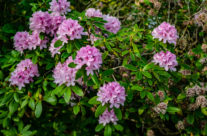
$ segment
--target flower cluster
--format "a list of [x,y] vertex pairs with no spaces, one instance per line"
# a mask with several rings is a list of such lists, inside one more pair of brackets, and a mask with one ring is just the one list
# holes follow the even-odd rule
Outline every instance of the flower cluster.
[[159,113],[165,114],[167,109],[167,104],[163,102],[160,103],[155,107],[153,109],[157,114],[161,114]]
[[[77,20],[67,19],[66,21],[65,19],[59,27],[57,32],[58,36],[58,40],[59,39],[64,42],[67,43],[68,40],[81,39],[81,35],[85,35],[86,34],[82,31],[84,30],[82,26],[78,24],[78,21]],[[69,39],[67,38],[70,37]]]
[[66,20],[66,17],[65,16],[61,16],[53,14],[51,14],[51,21],[50,30],[49,30],[52,36],[56,36],[56,33],[61,23],[65,20]]
[[204,26],[206,24],[207,20],[207,13],[205,11],[201,11],[203,12],[200,12],[196,14],[195,13],[194,19],[195,23],[199,26]]
[[75,63],[78,64],[78,67],[83,67],[81,66],[86,65],[86,67],[87,75],[92,74],[93,74],[93,70],[97,70],[101,67],[102,61],[102,56],[100,52],[97,48],[89,46],[88,44],[86,47],[82,47],[77,53],[76,60],[75,58]]
[[14,46],[16,50],[21,52],[22,54],[24,50],[29,49],[29,50],[36,49],[37,45],[38,47],[39,45],[40,49],[48,47],[46,46],[47,42],[47,39],[41,40],[39,37],[39,33],[35,31],[34,31],[31,36],[28,32],[17,32],[14,37]]
[[78,69],[76,68],[72,68],[68,67],[68,64],[72,63],[73,62],[74,62],[71,56],[63,63],[64,64],[58,63],[53,72],[53,76],[55,80],[54,82],[59,85],[66,84],[68,86],[72,86],[70,85],[74,86],[77,81],[75,78],[76,77],[76,73]]
[[197,95],[201,95],[205,94],[206,90],[207,92],[207,87],[204,87],[206,86],[202,83],[201,82],[201,87],[197,85],[193,86],[192,88],[188,88],[186,92],[186,96],[189,97],[193,97]]
[[53,1],[48,4],[50,4],[50,8],[49,11],[51,11],[56,14],[58,15],[62,15],[67,14],[65,13],[72,11],[68,8],[70,7],[70,2],[67,2],[67,0],[51,0]]
[[207,106],[207,98],[206,100],[205,96],[201,96],[203,95],[199,96],[196,98],[196,103],[197,109],[199,107],[203,108]]
[[157,94],[159,97],[161,101],[165,99],[165,93],[164,92],[159,90],[157,93]]
[[106,15],[105,16],[104,14],[103,19],[107,21],[108,22],[104,24],[104,26],[106,30],[115,34],[119,31],[121,23],[120,22],[117,18],[112,16]]
[[39,76],[38,72],[38,68],[36,64],[33,64],[31,60],[29,59],[25,59],[27,60],[23,60],[18,64],[16,69],[11,74],[11,78],[9,80],[11,83],[11,85],[17,85],[20,91],[23,86],[24,88],[26,83],[27,84],[31,82],[33,82],[33,77],[38,76]]
[[33,31],[35,31],[39,33],[41,32],[46,33],[47,33],[48,35],[51,24],[51,17],[49,13],[47,12],[38,11],[34,13],[33,13],[32,17],[30,19],[30,29]]
[[110,111],[109,112],[107,108],[101,116],[99,116],[99,124],[103,124],[103,126],[104,126],[109,123],[112,122],[113,124],[117,124],[116,123],[118,120],[115,114],[113,109]]
[[152,35],[153,37],[159,39],[161,41],[162,39],[165,44],[168,40],[168,43],[174,43],[172,44],[176,45],[176,41],[178,37],[177,31],[175,27],[166,22],[163,22],[163,23],[158,26],[158,27],[153,30]]
[[159,64],[159,66],[165,68],[166,71],[170,70],[172,71],[176,71],[175,65],[176,67],[178,64],[176,60],[176,55],[168,51],[166,53],[162,51],[160,53],[156,53],[153,57],[153,61],[155,64]]
[[118,108],[121,106],[119,105],[124,105],[125,99],[126,99],[125,88],[121,86],[118,82],[111,82],[109,83],[102,86],[104,87],[101,87],[97,94],[98,98],[96,99],[102,103],[102,105],[103,105],[107,103],[110,103],[110,108],[114,107]]
[[100,10],[99,9],[97,10],[93,8],[89,8],[88,10],[87,8],[85,15],[89,17],[102,17],[103,16]]
[[176,123],[176,127],[178,130],[182,130],[185,129],[185,126],[183,121],[178,121],[177,125]]

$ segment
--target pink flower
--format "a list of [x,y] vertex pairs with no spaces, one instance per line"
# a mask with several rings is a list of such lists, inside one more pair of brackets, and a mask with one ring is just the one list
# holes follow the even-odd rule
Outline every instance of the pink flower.
[[107,21],[108,22],[104,24],[105,29],[109,31],[110,32],[114,33],[115,34],[119,31],[121,23],[120,22],[117,18],[112,16],[106,15],[105,16],[104,14],[103,19]]
[[55,42],[59,39],[56,37],[51,41],[51,44],[49,48],[50,53],[51,52],[53,58],[55,54],[60,54],[60,51],[59,51],[62,47],[64,43],[63,42],[62,46],[56,47],[58,48],[54,47]]
[[115,114],[113,109],[110,111],[109,112],[107,108],[101,116],[99,116],[99,124],[103,124],[103,126],[104,126],[109,123],[112,122],[113,124],[117,124],[118,119],[117,118]]
[[166,71],[170,70],[172,71],[176,71],[175,65],[176,67],[178,64],[176,60],[176,55],[168,51],[166,53],[162,51],[161,52],[154,55],[153,57],[153,61],[155,64],[159,64],[159,66],[165,68]]
[[39,33],[41,32],[46,33],[48,34],[49,32],[49,30],[51,26],[51,18],[49,13],[47,12],[38,11],[34,13],[33,13],[32,17],[30,19],[30,29]]
[[29,45],[29,33],[25,31],[26,32],[17,32],[14,37],[14,46],[16,50],[21,52],[22,54],[23,52],[23,50],[28,49]]
[[11,74],[11,78],[9,80],[11,83],[11,85],[17,85],[20,91],[23,86],[24,88],[26,83],[27,84],[34,81],[33,80],[32,78],[35,76],[39,76],[38,71],[38,69],[37,64],[33,64],[31,60],[29,59],[25,59],[27,60],[22,60],[18,65],[17,63],[17,67]]
[[61,16],[53,14],[51,14],[51,21],[50,32],[52,36],[56,36],[56,33],[61,23],[65,20],[66,20],[66,17],[65,16]]
[[87,8],[85,15],[89,17],[102,17],[102,14],[100,10],[99,9],[97,10],[93,8],[89,8],[88,10]]
[[159,39],[161,41],[162,39],[165,44],[168,40],[168,43],[174,43],[172,44],[176,45],[176,41],[178,37],[177,31],[175,27],[175,26],[170,25],[169,23],[163,22],[163,23],[158,26],[158,27],[153,30],[152,35],[153,37]]
[[51,11],[56,14],[59,15],[68,14],[66,13],[72,11],[69,9],[70,5],[70,2],[67,2],[67,0],[51,0],[53,1],[48,4],[50,4],[50,8],[49,11]]
[[[67,19],[66,21],[65,19],[59,27],[57,32],[58,36],[58,40],[59,39],[64,42],[67,43],[68,40],[81,39],[81,35],[82,35],[86,34],[82,31],[84,30],[82,26],[78,24],[78,21],[77,20]],[[67,38],[70,37],[69,39]]]
[[58,64],[55,68],[53,72],[53,76],[55,80],[54,82],[59,85],[66,84],[68,86],[74,86],[77,81],[75,78],[76,77],[76,73],[78,69],[76,68],[72,68],[68,67],[68,63],[69,65],[72,61],[73,63],[73,60],[71,56],[63,63],[64,64],[58,63]]
[[167,109],[167,104],[163,102],[160,103],[155,107],[153,109],[157,114],[161,114],[159,113],[165,114]]
[[28,50],[36,49],[38,45],[41,48],[39,49],[46,48],[47,48],[47,44],[46,46],[48,40],[47,39],[46,37],[44,40],[42,40],[40,39],[39,34],[37,31],[35,31],[31,34],[33,35],[29,35],[29,33],[27,32],[17,32],[14,38],[14,45],[16,50],[21,52],[22,54],[23,52],[23,50],[30,49]]
[[107,103],[111,104],[110,105],[110,108],[114,107],[118,108],[121,106],[119,105],[124,105],[125,99],[126,99],[125,88],[121,86],[118,82],[111,82],[107,84],[104,84],[104,86],[100,88],[100,89],[97,94],[98,98],[96,99],[102,103],[102,105],[103,105]]
[[198,107],[205,108],[207,105],[207,99],[205,98],[206,97],[201,95],[197,97],[196,100],[196,106]]
[[81,66],[86,65],[86,67],[87,75],[92,74],[93,74],[93,70],[97,70],[101,67],[102,61],[102,56],[100,52],[97,48],[89,46],[88,44],[86,47],[82,47],[77,53],[76,60],[75,58],[75,63],[78,64],[78,67],[83,67]]

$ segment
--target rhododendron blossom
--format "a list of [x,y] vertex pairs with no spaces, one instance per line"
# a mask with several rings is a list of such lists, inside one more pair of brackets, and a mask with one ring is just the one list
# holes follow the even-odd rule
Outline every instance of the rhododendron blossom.
[[29,33],[27,32],[17,32],[14,37],[14,46],[16,50],[21,52],[22,54],[23,52],[23,50],[28,49],[29,45]]
[[53,14],[51,14],[51,25],[49,30],[52,36],[56,36],[56,33],[61,23],[65,20],[66,20],[66,17],[65,16],[61,16]]
[[11,78],[9,80],[11,83],[11,85],[17,85],[20,91],[23,86],[24,88],[26,83],[27,84],[31,82],[33,82],[33,77],[38,76],[39,76],[38,71],[38,69],[37,64],[33,64],[31,60],[29,59],[25,59],[27,60],[22,60],[18,65],[17,63],[17,67],[11,74]]
[[51,26],[51,17],[49,13],[47,12],[38,11],[34,13],[33,13],[32,17],[30,19],[30,29],[33,31],[35,31],[39,33],[41,32],[46,33],[48,34],[49,32],[49,30]]
[[68,67],[68,64],[72,63],[73,62],[74,62],[71,56],[62,64],[59,62],[55,68],[53,72],[54,82],[59,85],[66,84],[68,86],[74,86],[77,81],[75,78],[76,77],[76,73],[78,69],[76,68],[72,68]]
[[174,43],[172,44],[176,45],[176,41],[178,37],[177,31],[175,27],[176,26],[173,26],[166,22],[163,22],[163,23],[158,26],[158,27],[153,30],[152,35],[153,37],[159,39],[161,41],[162,39],[165,44],[168,40],[168,43]]
[[115,114],[113,109],[110,111],[109,112],[107,108],[101,116],[99,116],[99,124],[103,124],[103,126],[104,126],[109,123],[112,122],[113,124],[117,124],[118,119]]
[[87,8],[85,15],[89,17],[102,17],[102,14],[100,10],[99,9],[97,10],[93,8],[89,8],[88,10]]
[[113,33],[116,34],[120,29],[121,22],[119,21],[120,20],[115,17],[107,15],[105,15],[104,14],[103,19],[107,21],[108,22],[104,24],[105,29],[108,30],[108,31]]
[[66,0],[53,0],[48,4],[50,4],[50,8],[49,11],[51,11],[55,14],[60,15],[67,14],[65,13],[72,11],[68,8],[70,7],[70,2],[69,2]]
[[101,68],[102,60],[102,56],[100,52],[97,48],[89,46],[88,44],[86,47],[82,47],[77,53],[76,60],[75,58],[75,63],[78,64],[78,67],[83,67],[81,66],[86,65],[86,67],[87,75],[92,74],[93,74],[94,69],[95,70],[99,70],[100,66]]
[[176,55],[168,51],[166,52],[161,51],[160,53],[156,53],[153,57],[153,61],[155,64],[159,64],[159,66],[165,68],[166,71],[170,70],[172,71],[176,71],[175,65],[176,67],[178,64],[176,59]]
[[103,105],[107,103],[109,103],[110,104],[110,108],[114,107],[118,108],[121,106],[119,105],[124,105],[125,99],[126,99],[125,88],[121,86],[118,82],[111,82],[107,84],[102,85],[104,86],[102,87],[101,87],[97,94],[98,98],[96,99],[102,103],[102,105]]
[[36,49],[39,45],[40,49],[47,48],[47,44],[46,46],[48,40],[47,39],[46,37],[44,40],[41,40],[38,32],[34,31],[31,36],[30,34],[29,36],[29,33],[27,32],[17,32],[14,38],[14,45],[16,50],[21,52],[22,54],[23,52],[23,50],[30,49],[28,50]]
[[[58,38],[59,39],[62,41],[67,43],[68,40],[80,39],[81,39],[81,35],[85,35],[84,31],[83,33],[84,28],[80,25],[79,25],[77,20],[67,19],[66,21],[65,19],[59,27],[58,32],[57,30]],[[69,36],[69,39],[68,38]]]

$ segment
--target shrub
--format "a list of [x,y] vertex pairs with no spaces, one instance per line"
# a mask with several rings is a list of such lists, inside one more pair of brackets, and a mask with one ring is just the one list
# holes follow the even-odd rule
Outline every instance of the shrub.
[[[101,135],[109,136],[110,135],[145,135],[149,136],[156,135],[207,135],[207,125],[206,121],[207,111],[207,103],[206,94],[207,90],[206,81],[207,72],[206,67],[207,58],[205,44],[196,46],[191,52],[185,52],[181,54],[176,51],[179,38],[182,37],[174,24],[165,22],[158,24],[154,28],[140,27],[136,24],[129,27],[121,27],[121,22],[115,17],[109,15],[105,15],[99,10],[90,8],[82,12],[70,9],[70,3],[65,0],[53,0],[50,4],[45,1],[45,4],[51,6],[50,8],[46,6],[40,10],[33,8],[34,12],[28,21],[30,30],[17,32],[14,37],[14,48],[16,49],[4,54],[0,60],[1,69],[0,74],[0,123],[2,128],[1,133],[5,135]],[[150,4],[146,0],[144,4]]]

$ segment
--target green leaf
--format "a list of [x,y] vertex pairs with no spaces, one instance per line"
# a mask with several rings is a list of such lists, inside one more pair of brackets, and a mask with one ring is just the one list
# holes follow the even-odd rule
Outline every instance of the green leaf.
[[72,86],[72,91],[79,96],[83,96],[83,92],[82,89],[77,86]]
[[147,98],[152,101],[154,102],[155,100],[153,94],[151,92],[147,92]]
[[62,91],[63,91],[63,90],[65,86],[66,85],[62,85],[57,87],[53,90],[53,92],[52,93],[57,95],[58,94]]
[[137,80],[141,80],[142,78],[142,73],[138,71],[136,74],[136,78]]
[[169,107],[167,108],[167,112],[168,112],[172,114],[177,113],[175,112],[180,112],[182,110],[180,108],[174,107]]
[[106,110],[107,106],[105,104],[104,106],[100,105],[99,105],[97,109],[96,108],[95,117],[98,117],[100,115]]
[[131,88],[132,90],[143,91],[143,88],[141,86],[137,85],[133,85]]
[[68,63],[68,67],[73,68],[74,68],[78,65],[73,62],[72,61],[69,65]]
[[19,100],[19,97],[18,93],[15,93],[14,95],[14,99],[18,104]]
[[114,125],[115,129],[119,131],[123,131],[123,126],[119,125],[121,124],[118,124]]
[[91,77],[94,83],[98,86],[99,86],[99,83],[97,75],[94,73],[95,74],[91,75]]
[[61,40],[57,40],[54,45],[54,47],[57,47],[55,48],[62,46],[62,42],[63,43]]
[[143,71],[146,71],[153,68],[154,67],[154,63],[150,63],[146,65],[145,65],[143,69]]
[[103,77],[112,75],[114,72],[114,70],[113,69],[109,69],[105,71],[104,71],[102,75]]
[[73,108],[73,111],[76,116],[79,112],[80,110],[80,107],[77,105],[76,104]]
[[27,105],[28,101],[28,99],[25,99],[21,104],[21,108],[23,108]]
[[145,109],[142,107],[138,109],[138,114],[141,115],[142,115]]
[[186,97],[185,93],[181,93],[177,96],[177,100],[181,100],[185,98],[186,98]]
[[57,101],[56,97],[54,95],[50,95],[45,97],[44,96],[44,101],[45,101],[53,105],[56,105]]
[[64,98],[65,102],[68,103],[69,103],[71,96],[71,88],[70,87],[66,87],[65,89]]
[[120,109],[118,108],[119,109],[115,108],[114,111],[118,119],[121,120],[122,118],[122,113]]
[[40,102],[38,102],[36,106],[35,113],[36,118],[39,118],[42,112],[42,103]]
[[102,124],[100,124],[96,126],[95,131],[97,132],[101,131],[104,127]]
[[130,64],[127,64],[123,66],[128,69],[133,71],[137,71],[137,68],[134,66]]
[[145,71],[142,71],[142,73],[145,77],[150,78],[152,78],[152,76],[149,72]]
[[111,125],[107,125],[105,128],[104,132],[104,136],[111,136],[112,134],[112,130],[110,126]]
[[18,106],[19,104],[13,101],[13,103],[12,101],[9,105],[9,110],[11,116],[18,108]]
[[88,102],[88,103],[92,105],[95,104],[100,104],[99,100],[98,102],[97,100],[98,96],[95,96],[91,98]]
[[187,122],[190,124],[193,124],[194,122],[194,115],[192,114],[188,114],[186,120],[187,118]]
[[31,98],[29,101],[28,105],[33,111],[35,108],[35,103],[34,99]]
[[207,116],[207,107],[203,107],[205,108],[201,108],[201,112],[206,116]]

